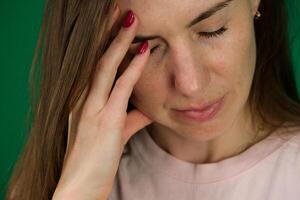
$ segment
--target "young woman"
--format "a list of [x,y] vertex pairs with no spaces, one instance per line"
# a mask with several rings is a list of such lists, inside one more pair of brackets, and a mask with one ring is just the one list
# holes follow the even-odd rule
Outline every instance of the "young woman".
[[28,142],[17,164],[7,192],[7,199],[81,199],[95,199],[124,200],[142,199],[169,200],[179,199],[232,200],[238,199],[249,200],[295,200],[300,198],[300,109],[288,48],[286,12],[284,2],[279,0],[189,0],[185,1],[151,0],[98,0],[80,1],[48,0],[34,66],[41,65],[41,75],[33,70],[32,84],[37,85],[40,76],[42,81],[38,85],[37,99],[32,97],[34,118]]

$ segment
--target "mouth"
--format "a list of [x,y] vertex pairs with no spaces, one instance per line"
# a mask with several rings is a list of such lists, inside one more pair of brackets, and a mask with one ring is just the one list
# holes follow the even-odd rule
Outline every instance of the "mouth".
[[204,106],[202,108],[198,108],[192,107],[179,110],[175,109],[173,109],[173,110],[176,115],[177,116],[185,120],[192,121],[202,122],[207,121],[215,117],[219,110],[221,110],[222,106],[223,105],[225,100],[224,100],[226,95],[214,102]]

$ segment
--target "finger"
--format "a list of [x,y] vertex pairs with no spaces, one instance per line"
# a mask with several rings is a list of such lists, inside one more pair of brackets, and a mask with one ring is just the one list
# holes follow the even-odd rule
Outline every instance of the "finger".
[[113,31],[113,28],[115,24],[116,26],[116,22],[119,17],[120,13],[120,9],[118,5],[116,4],[111,18],[109,20],[108,25],[108,29],[109,31]]
[[135,17],[133,24],[127,28],[122,27],[116,37],[112,42],[110,46],[104,54],[97,65],[97,68],[93,79],[90,93],[87,99],[87,102],[89,106],[88,112],[92,113],[97,112],[102,109],[106,102],[108,98],[113,84],[115,79],[117,70],[121,62],[125,56],[133,39],[135,35],[137,24],[137,18]]
[[85,100],[88,90],[88,85],[84,90],[83,92],[76,103],[76,104],[72,110],[70,112],[68,118],[68,125],[67,142],[66,151],[64,159],[65,160],[72,148],[75,141],[76,135],[75,135],[77,131],[76,129],[76,125],[77,125],[80,119],[81,114],[84,104]]
[[150,124],[154,121],[152,120],[140,111],[137,109],[136,109],[129,112],[127,117],[126,119],[124,131],[123,135],[124,141],[124,145],[126,144],[128,140],[132,137],[133,134],[137,132],[141,129]]
[[[140,77],[149,56],[149,53],[148,42],[145,42],[145,47],[147,47],[146,51],[142,54],[137,54],[132,61],[129,66],[116,82],[116,83],[112,91],[108,101],[106,105],[107,109],[114,115],[121,112],[126,112],[126,110],[130,96],[131,96],[134,86]],[[122,115],[118,115],[116,116],[120,116]]]

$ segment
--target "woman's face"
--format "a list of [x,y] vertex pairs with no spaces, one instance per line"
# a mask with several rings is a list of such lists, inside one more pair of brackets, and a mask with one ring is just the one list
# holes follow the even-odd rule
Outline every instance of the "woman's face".
[[[139,19],[139,24],[136,36],[158,36],[148,42],[153,51],[143,72],[133,91],[130,102],[158,124],[179,133],[188,132],[194,134],[208,132],[217,132],[232,124],[246,113],[247,101],[255,68],[256,56],[256,49],[253,22],[253,18],[258,6],[258,0],[174,0],[119,0],[118,4],[123,15],[128,9],[132,9]],[[222,97],[225,95],[224,103],[215,117],[207,121],[201,122],[186,120],[175,114],[173,109],[182,109],[192,106],[201,107]],[[199,22],[191,23],[200,13],[205,13]],[[131,50],[135,49],[140,43],[136,43],[131,45]]]

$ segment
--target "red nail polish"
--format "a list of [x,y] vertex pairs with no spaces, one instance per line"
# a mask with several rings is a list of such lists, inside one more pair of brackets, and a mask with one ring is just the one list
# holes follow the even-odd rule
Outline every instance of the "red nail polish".
[[133,24],[134,20],[134,14],[132,10],[129,10],[127,13],[125,20],[123,22],[123,27],[127,28],[128,27],[129,27]]
[[148,41],[147,40],[143,42],[139,47],[137,52],[139,53],[137,54],[141,54],[145,53],[148,47]]

